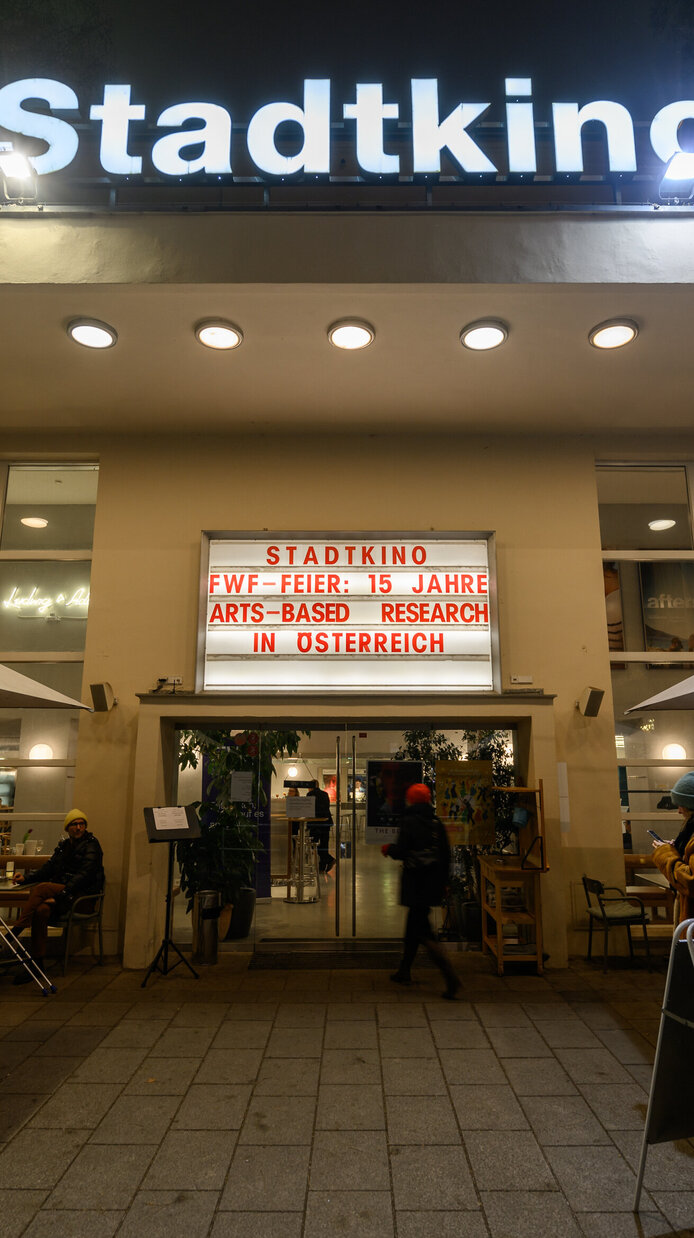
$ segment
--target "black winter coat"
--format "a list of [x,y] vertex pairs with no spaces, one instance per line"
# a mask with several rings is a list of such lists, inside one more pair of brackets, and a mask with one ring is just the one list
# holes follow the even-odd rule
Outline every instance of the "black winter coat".
[[69,838],[62,839],[47,862],[25,879],[24,886],[46,881],[65,884],[65,889],[60,896],[61,905],[72,902],[78,895],[98,893],[102,888],[104,883],[103,855],[101,846],[95,836],[89,832],[85,832],[75,843]]
[[448,880],[451,858],[451,849],[444,826],[429,804],[415,804],[406,808],[401,823],[397,841],[389,846],[387,854],[392,858],[403,862],[401,893],[401,904],[408,907],[428,908],[442,903]]

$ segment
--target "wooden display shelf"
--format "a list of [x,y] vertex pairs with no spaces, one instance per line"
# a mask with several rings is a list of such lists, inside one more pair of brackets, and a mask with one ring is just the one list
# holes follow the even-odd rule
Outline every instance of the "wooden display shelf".
[[[503,975],[505,964],[515,962],[532,962],[540,975],[543,971],[543,959],[540,893],[540,879],[543,869],[532,867],[522,867],[519,857],[488,856],[479,858],[482,893],[482,947],[484,953],[489,952],[496,958],[498,975]],[[512,940],[511,935],[503,936],[505,926],[518,926],[520,939]],[[509,891],[520,892],[519,907],[508,906]]]

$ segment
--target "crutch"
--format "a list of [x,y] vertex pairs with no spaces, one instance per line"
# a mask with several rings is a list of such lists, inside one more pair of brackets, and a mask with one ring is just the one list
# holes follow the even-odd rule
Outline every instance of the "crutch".
[[1,938],[15,958],[29,973],[32,979],[38,986],[43,996],[56,992],[56,987],[49,979],[11,928],[9,924],[0,916],[0,926],[3,931]]

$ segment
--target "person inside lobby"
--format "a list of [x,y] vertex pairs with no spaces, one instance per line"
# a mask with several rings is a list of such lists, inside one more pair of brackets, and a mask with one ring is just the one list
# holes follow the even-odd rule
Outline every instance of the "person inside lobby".
[[[16,874],[14,883],[31,887],[25,909],[11,928],[15,936],[31,926],[31,957],[42,967],[46,949],[49,923],[52,918],[66,914],[77,897],[101,892],[104,883],[103,852],[97,838],[88,831],[86,814],[74,808],[66,815],[63,827],[67,834],[59,843],[45,864],[30,875]],[[15,985],[29,983],[33,978],[26,966],[14,978]]]

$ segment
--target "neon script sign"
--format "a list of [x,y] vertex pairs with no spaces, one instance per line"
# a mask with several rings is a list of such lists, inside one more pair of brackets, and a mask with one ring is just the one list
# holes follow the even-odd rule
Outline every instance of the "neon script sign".
[[37,585],[27,593],[23,593],[19,587],[15,587],[2,603],[3,609],[14,612],[23,617],[42,616],[57,619],[59,608],[66,610],[82,610],[84,614],[77,614],[71,617],[85,617],[89,605],[90,593],[89,588],[79,587],[70,594],[59,593],[55,596],[42,595]]
[[[269,177],[287,177],[298,173],[329,175],[331,168],[331,120],[338,117],[353,125],[357,163],[366,174],[399,175],[401,167],[400,155],[386,152],[390,123],[411,119],[412,167],[414,174],[437,174],[445,151],[465,175],[493,174],[501,171],[469,130],[493,105],[488,101],[463,101],[441,117],[438,78],[412,78],[408,115],[397,101],[386,101],[382,83],[357,83],[353,99],[338,104],[332,97],[330,79],[304,79],[302,104],[285,101],[268,103],[245,119],[247,152],[257,171]],[[231,150],[232,114],[221,104],[188,100],[165,108],[154,121],[144,104],[134,100],[130,84],[105,84],[102,99],[88,107],[87,118],[100,128],[99,159],[102,170],[113,176],[139,176],[143,170],[143,157],[130,152],[130,142],[157,129],[165,131],[152,142],[150,157],[154,168],[164,176],[233,175]],[[28,78],[9,83],[0,89],[0,127],[11,135],[45,142],[45,152],[28,156],[37,174],[56,173],[70,166],[79,151],[80,136],[75,126],[55,112],[82,120],[85,111],[71,86],[50,78]],[[613,174],[637,171],[634,123],[628,108],[618,102],[603,99],[587,102],[552,102],[551,121],[556,172],[583,173],[583,128],[590,122],[601,124],[606,142],[608,168]],[[504,106],[508,172],[524,174],[537,172],[536,124],[531,78],[506,78]],[[649,137],[654,154],[665,164],[681,149],[677,131],[684,120],[694,119],[694,99],[669,102],[652,118]],[[278,144],[278,129],[290,121],[302,145],[294,154],[284,154]]]

